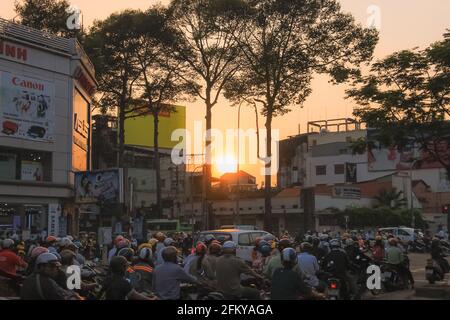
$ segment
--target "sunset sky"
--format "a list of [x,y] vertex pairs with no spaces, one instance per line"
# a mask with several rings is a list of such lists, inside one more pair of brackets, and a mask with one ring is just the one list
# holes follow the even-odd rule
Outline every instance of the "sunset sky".
[[[450,0],[444,0],[344,0],[340,0],[344,11],[351,12],[359,23],[366,24],[369,16],[367,9],[372,5],[378,6],[381,11],[381,22],[380,39],[375,52],[375,59],[379,58],[398,50],[418,47],[422,48],[433,42],[440,40],[446,28],[450,28]],[[275,119],[273,127],[280,130],[280,139],[298,133],[300,127],[301,132],[305,132],[307,122],[314,120],[347,117],[351,116],[354,106],[354,102],[344,99],[345,86],[334,86],[328,83],[327,77],[321,76],[316,76],[313,82],[313,91],[302,109],[294,106],[291,113],[279,118]],[[156,3],[166,4],[170,1],[134,0],[70,0],[72,4],[77,6],[83,11],[84,27],[90,26],[95,19],[102,19],[114,12],[129,8],[138,9],[145,9]],[[225,99],[221,99],[220,104],[213,109],[213,127],[223,130],[237,128],[237,108],[231,108]],[[204,107],[200,102],[188,104],[187,129],[192,129],[194,121],[203,121],[205,112]],[[14,0],[0,0],[0,16],[7,19],[11,19],[15,16],[14,9]],[[245,129],[255,128],[254,111],[243,108],[241,118],[241,126]],[[258,167],[242,165],[242,168],[257,176],[258,181],[261,181]],[[264,121],[260,116],[260,127],[263,127]]]

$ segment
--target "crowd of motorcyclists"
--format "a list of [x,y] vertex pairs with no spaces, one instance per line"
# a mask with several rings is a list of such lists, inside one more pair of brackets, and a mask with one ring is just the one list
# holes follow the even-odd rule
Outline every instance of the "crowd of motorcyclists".
[[[339,299],[361,299],[366,287],[367,267],[372,264],[377,265],[398,275],[398,279],[389,284],[396,289],[414,289],[414,279],[409,268],[408,247],[393,235],[376,234],[372,241],[363,234],[350,234],[336,235],[308,232],[301,237],[293,239],[287,234],[278,239],[270,234],[255,240],[251,261],[245,261],[236,255],[237,244],[232,241],[225,241],[210,235],[197,242],[192,235],[184,234],[168,235],[158,232],[147,242],[142,243],[118,234],[113,240],[107,254],[107,265],[102,264],[99,254],[90,241],[82,241],[70,236],[59,238],[50,236],[40,242],[26,242],[10,239],[0,240],[0,276],[7,280],[22,300],[75,300],[96,299],[119,300],[241,299],[257,300],[262,299],[286,300],[299,299],[326,299],[338,282]],[[431,241],[431,257],[439,266],[443,275],[450,270],[441,240],[435,236]],[[79,286],[71,286],[78,282],[72,277],[76,272],[79,276]]]

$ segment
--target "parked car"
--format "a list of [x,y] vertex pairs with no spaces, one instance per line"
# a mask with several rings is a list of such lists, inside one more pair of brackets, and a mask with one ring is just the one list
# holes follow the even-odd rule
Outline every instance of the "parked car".
[[406,227],[391,227],[389,228],[383,228],[379,229],[380,233],[386,235],[391,234],[400,239],[403,244],[407,244],[414,241],[416,239],[417,235],[415,231],[415,229]]
[[231,229],[217,229],[219,230],[204,231],[199,233],[198,237],[197,237],[194,242],[203,241],[207,235],[213,235],[216,239],[224,241],[234,241],[237,245],[236,256],[237,256],[248,262],[252,262],[252,253],[256,239],[263,236],[272,234],[265,231],[259,230],[253,230]]

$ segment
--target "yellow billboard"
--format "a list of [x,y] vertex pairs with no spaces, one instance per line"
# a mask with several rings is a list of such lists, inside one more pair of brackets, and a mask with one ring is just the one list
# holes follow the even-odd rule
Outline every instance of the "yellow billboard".
[[[151,115],[143,115],[140,116],[129,118],[125,120],[125,144],[128,145],[146,147],[154,147],[154,117]],[[161,112],[159,116],[159,147],[170,149],[176,146],[180,142],[176,141],[171,141],[172,132],[177,129],[186,129],[186,107],[182,106],[174,106],[175,111],[171,112]]]

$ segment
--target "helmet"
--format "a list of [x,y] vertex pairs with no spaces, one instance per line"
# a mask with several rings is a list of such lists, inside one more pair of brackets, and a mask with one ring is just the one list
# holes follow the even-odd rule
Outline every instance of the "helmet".
[[205,244],[206,243],[209,243],[215,240],[216,240],[214,236],[215,235],[209,234],[207,234],[204,239]]
[[196,254],[198,255],[202,255],[206,253],[207,249],[206,245],[202,242],[198,242],[196,246]]
[[60,252],[61,260],[62,264],[65,265],[71,265],[73,262],[73,260],[75,257],[76,256],[74,252],[70,250],[63,250]]
[[174,239],[170,238],[166,238],[164,241],[164,245],[167,247],[168,247],[174,244],[175,243]]
[[327,234],[321,234],[319,238],[321,242],[322,241],[327,241],[329,239],[329,235]]
[[220,254],[220,253],[222,249],[222,245],[218,242],[213,241],[210,245],[209,248],[210,255],[211,254]]
[[257,248],[262,248],[260,247],[265,246],[269,245],[269,242],[265,240],[260,240],[262,241],[259,241]]
[[331,248],[340,248],[341,246],[341,244],[339,240],[337,239],[332,239],[329,243]]
[[267,244],[259,245],[258,251],[265,257],[269,256],[272,250],[272,248],[268,242]]
[[36,264],[38,266],[44,264],[54,264],[58,266],[60,266],[61,265],[58,258],[55,254],[49,253],[43,253],[37,257]]
[[263,239],[261,237],[257,237],[254,242],[254,245],[257,246],[259,245],[259,242]]
[[48,236],[46,239],[46,243],[49,244],[53,243],[57,241],[57,238],[54,236]]
[[389,239],[389,244],[394,246],[397,245],[398,242],[396,238],[394,237],[393,237]]
[[149,261],[152,257],[152,252],[151,247],[142,247],[139,251],[139,259],[145,261]]
[[14,240],[10,239],[5,239],[4,241],[3,239],[2,247],[5,249],[9,249],[13,247],[14,245]]
[[277,240],[275,236],[271,234],[267,234],[263,236],[262,239],[266,241],[275,240]]
[[203,300],[225,300],[225,298],[223,294],[219,292],[210,292],[208,295],[203,298]]
[[73,244],[71,240],[69,238],[65,237],[66,238],[62,238],[59,243],[59,246],[62,247],[67,247]]
[[122,235],[118,235],[114,240],[114,244],[117,245],[120,241],[124,240],[124,237]]
[[281,253],[281,260],[283,264],[294,265],[297,263],[297,256],[296,251],[292,248],[285,248]]
[[346,246],[352,246],[355,242],[353,239],[349,238],[345,241]]
[[110,262],[110,268],[111,272],[116,273],[122,273],[126,270],[127,264],[127,260],[125,257],[121,256],[113,256]]
[[154,238],[152,238],[147,242],[151,245],[152,249],[158,242],[158,240]]
[[283,239],[279,241],[277,246],[280,251],[282,251],[286,248],[291,247],[292,245],[291,241],[288,239]]
[[236,248],[236,244],[232,241],[229,241],[225,242],[223,246],[223,250],[235,250]]
[[157,232],[155,236],[155,237],[158,241],[163,242],[165,238],[165,235],[161,232]]
[[37,257],[41,254],[43,253],[47,253],[50,251],[47,248],[39,246],[40,247],[35,247],[31,252],[30,257],[33,259]]
[[141,243],[143,244],[139,245],[137,250],[138,252],[142,250],[140,249],[147,248],[152,249],[152,245],[149,243]]
[[78,240],[77,240],[73,242],[73,245],[77,248],[79,249],[82,248],[82,243]]
[[68,235],[65,237],[69,239],[69,240],[73,242],[74,238],[70,235]]
[[118,249],[126,248],[129,247],[129,243],[130,244],[128,240],[123,238],[123,239],[118,242],[117,243],[116,245]]
[[308,252],[312,249],[312,245],[308,242],[303,242],[301,245],[301,251],[304,252]]
[[125,247],[125,248],[120,249],[117,254],[117,256],[121,256],[125,257],[128,261],[131,261],[135,253],[133,249]]

